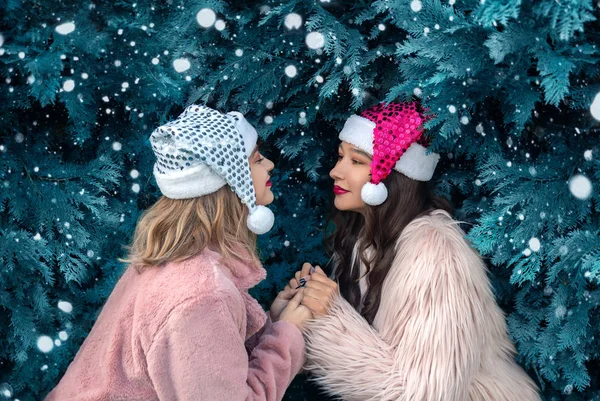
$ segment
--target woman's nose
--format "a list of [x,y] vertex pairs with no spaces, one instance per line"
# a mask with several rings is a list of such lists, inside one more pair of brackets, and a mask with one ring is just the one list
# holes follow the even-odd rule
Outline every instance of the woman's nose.
[[336,180],[340,180],[343,178],[342,173],[340,167],[340,163],[338,162],[330,172],[329,174],[332,179]]
[[270,171],[274,169],[274,163],[269,159],[265,158],[265,160],[264,160],[267,167],[267,171]]

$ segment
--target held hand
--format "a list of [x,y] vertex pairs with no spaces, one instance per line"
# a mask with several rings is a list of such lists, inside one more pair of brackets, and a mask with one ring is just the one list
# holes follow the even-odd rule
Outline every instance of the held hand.
[[291,279],[286,287],[280,292],[278,294],[276,298],[273,302],[270,309],[270,317],[273,322],[279,320],[280,315],[288,303],[302,286],[300,283],[306,283],[307,279],[301,280],[303,276],[308,276],[308,280],[310,279],[309,275],[313,266],[308,263],[304,263],[301,271],[297,272],[294,278]]
[[306,321],[312,319],[313,315],[311,311],[306,307],[300,304],[302,300],[303,296],[304,289],[300,289],[292,299],[288,303],[284,310],[281,313],[279,320],[288,322],[296,325],[300,329],[304,325]]
[[290,287],[292,286],[288,285],[283,289],[285,290],[280,291],[270,307],[270,316],[272,321],[274,322],[278,321],[283,310],[285,309],[289,302],[296,294],[300,290]]
[[300,271],[297,271],[294,278],[290,281],[289,285],[294,289],[300,286],[305,286],[306,282],[310,280],[310,274],[316,269],[309,263],[304,263]]
[[301,302],[304,306],[308,307],[312,312],[315,318],[327,315],[331,302],[336,295],[338,295],[338,287],[337,283],[327,277],[323,270],[319,267],[316,267],[316,271],[311,276],[311,280],[306,283],[306,287],[304,289],[304,295]]

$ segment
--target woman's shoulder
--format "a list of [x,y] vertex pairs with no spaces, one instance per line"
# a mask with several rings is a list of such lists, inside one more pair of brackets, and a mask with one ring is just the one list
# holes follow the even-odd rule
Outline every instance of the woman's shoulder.
[[447,211],[440,209],[436,209],[426,214],[416,218],[409,223],[403,231],[398,240],[398,246],[409,244],[413,244],[418,241],[422,245],[427,245],[434,248],[440,245],[440,241],[443,241],[445,245],[469,246],[464,232],[460,226],[460,222],[454,219]]
[[239,291],[232,280],[228,275],[219,259],[208,253],[204,252],[183,261],[167,263],[161,266],[149,269],[141,273],[140,278],[143,282],[144,291],[140,295],[138,301],[142,304],[146,303],[158,313],[167,314],[181,305],[188,305],[199,304],[220,298],[240,298]]
[[433,229],[460,228],[458,225],[458,221],[454,220],[450,213],[445,210],[441,209],[435,209],[414,219],[408,224],[406,228],[414,229],[417,228],[424,229],[428,228]]

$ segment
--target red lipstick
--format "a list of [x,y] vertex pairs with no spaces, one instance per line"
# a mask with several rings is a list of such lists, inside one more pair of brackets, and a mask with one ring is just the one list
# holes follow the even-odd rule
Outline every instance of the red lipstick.
[[342,195],[347,193],[350,192],[346,190],[339,186],[335,185],[333,189],[334,194],[337,195]]
[[265,186],[266,185],[267,187],[271,187],[272,185],[272,183],[270,179],[266,182]]

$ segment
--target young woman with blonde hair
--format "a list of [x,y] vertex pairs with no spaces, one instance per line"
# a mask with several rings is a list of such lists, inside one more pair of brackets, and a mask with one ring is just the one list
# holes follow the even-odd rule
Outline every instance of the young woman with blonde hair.
[[309,275],[310,264],[288,286],[295,289],[301,276],[308,277],[302,303],[314,312],[316,319],[306,325],[307,368],[328,393],[348,401],[540,401],[536,385],[514,361],[515,348],[508,336],[504,315],[496,303],[485,265],[479,255],[466,240],[456,221],[452,219],[448,202],[433,195],[428,185],[439,159],[438,155],[427,150],[422,127],[424,117],[418,104],[410,103],[379,104],[348,119],[340,135],[338,162],[329,174],[334,179],[335,231],[330,240],[334,268],[333,279],[329,279],[320,268]]
[[275,216],[265,206],[273,201],[269,177],[274,164],[261,155],[256,145],[257,133],[239,112],[223,114],[204,106],[189,106],[177,119],[155,129],[150,139],[157,160],[154,169],[154,175],[163,196],[140,217],[127,260],[129,266],[109,297],[96,322],[61,381],[45,400],[52,401],[162,400],[195,401],[281,400],[286,389],[303,364],[305,344],[299,329],[313,314],[300,303],[302,291],[291,290],[282,293],[271,307],[270,320],[247,291],[266,277],[256,253],[256,235],[270,231]]

